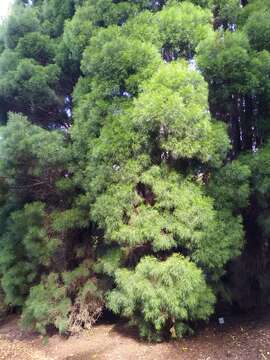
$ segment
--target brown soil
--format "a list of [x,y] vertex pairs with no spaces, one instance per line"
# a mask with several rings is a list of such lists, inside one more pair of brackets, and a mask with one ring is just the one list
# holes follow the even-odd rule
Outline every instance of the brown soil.
[[7,319],[6,323],[0,327],[0,360],[7,360],[133,360],[221,360],[225,359],[262,360],[270,359],[270,318],[268,314],[257,318],[225,318],[225,326],[220,326],[213,322],[211,325],[197,332],[196,336],[183,340],[158,344],[151,344],[139,341],[134,331],[128,330],[125,325],[105,324],[97,325],[90,331],[65,339],[57,335],[52,336],[47,340],[37,335],[23,332],[19,329],[16,318]]

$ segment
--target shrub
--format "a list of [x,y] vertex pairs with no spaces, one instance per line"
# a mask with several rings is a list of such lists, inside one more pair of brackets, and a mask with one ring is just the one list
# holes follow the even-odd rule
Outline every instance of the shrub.
[[4,319],[7,312],[8,308],[4,301],[4,295],[3,291],[0,286],[0,322]]
[[72,271],[62,273],[62,274],[51,273],[48,277],[44,278],[40,284],[31,288],[30,294],[25,303],[22,318],[22,326],[26,328],[30,328],[39,332],[45,336],[49,327],[52,326],[59,330],[60,334],[69,333],[78,333],[82,328],[89,329],[94,324],[102,312],[103,308],[103,292],[99,290],[94,278],[90,279],[91,272],[90,271],[89,262],[86,261]]
[[189,330],[188,322],[203,319],[207,319],[213,311],[213,306],[215,301],[215,297],[206,283],[202,273],[191,261],[178,254],[174,254],[164,261],[160,261],[152,256],[144,257],[136,267],[134,271],[123,269],[116,271],[116,281],[117,287],[108,296],[108,307],[113,311],[132,320],[132,322],[138,326],[141,336],[150,340],[160,340],[171,332],[172,336],[181,337]]

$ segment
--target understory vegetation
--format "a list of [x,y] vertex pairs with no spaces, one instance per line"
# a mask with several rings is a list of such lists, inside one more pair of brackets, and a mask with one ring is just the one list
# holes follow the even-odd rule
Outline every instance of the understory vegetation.
[[192,1],[164,0],[36,0],[30,1],[16,0],[9,16],[1,23],[0,38],[0,319],[9,310],[21,312],[21,326],[45,334],[54,327],[62,334],[71,334],[92,326],[105,310],[118,315],[137,327],[141,336],[151,341],[180,337],[191,332],[197,321],[207,321],[221,304],[247,311],[268,305],[270,301],[270,139],[270,3],[266,0],[196,0]]

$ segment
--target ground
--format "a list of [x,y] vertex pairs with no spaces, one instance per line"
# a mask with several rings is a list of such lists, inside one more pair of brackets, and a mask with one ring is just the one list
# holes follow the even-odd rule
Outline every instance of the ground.
[[0,360],[7,360],[134,360],[221,360],[225,359],[242,360],[265,360],[270,359],[270,315],[262,314],[261,316],[225,317],[225,324],[220,326],[215,319],[206,327],[198,331],[195,336],[183,340],[158,344],[151,344],[139,341],[134,331],[130,330],[123,324],[99,324],[90,331],[65,339],[56,334],[45,340],[36,334],[27,333],[20,330],[17,317],[8,318],[0,328]]

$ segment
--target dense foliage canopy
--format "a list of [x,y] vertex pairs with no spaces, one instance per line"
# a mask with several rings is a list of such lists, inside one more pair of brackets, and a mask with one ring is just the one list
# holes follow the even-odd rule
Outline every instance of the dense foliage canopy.
[[62,333],[72,333],[91,326],[105,309],[127,319],[137,326],[141,337],[157,341],[171,337],[180,337],[189,332],[197,321],[206,320],[225,303],[245,309],[268,305],[270,301],[270,207],[270,107],[269,3],[263,0],[195,0],[191,1],[167,0],[45,0],[26,1],[17,0],[0,29],[0,315],[12,308],[22,313],[22,326],[35,329],[44,335],[52,325]]

